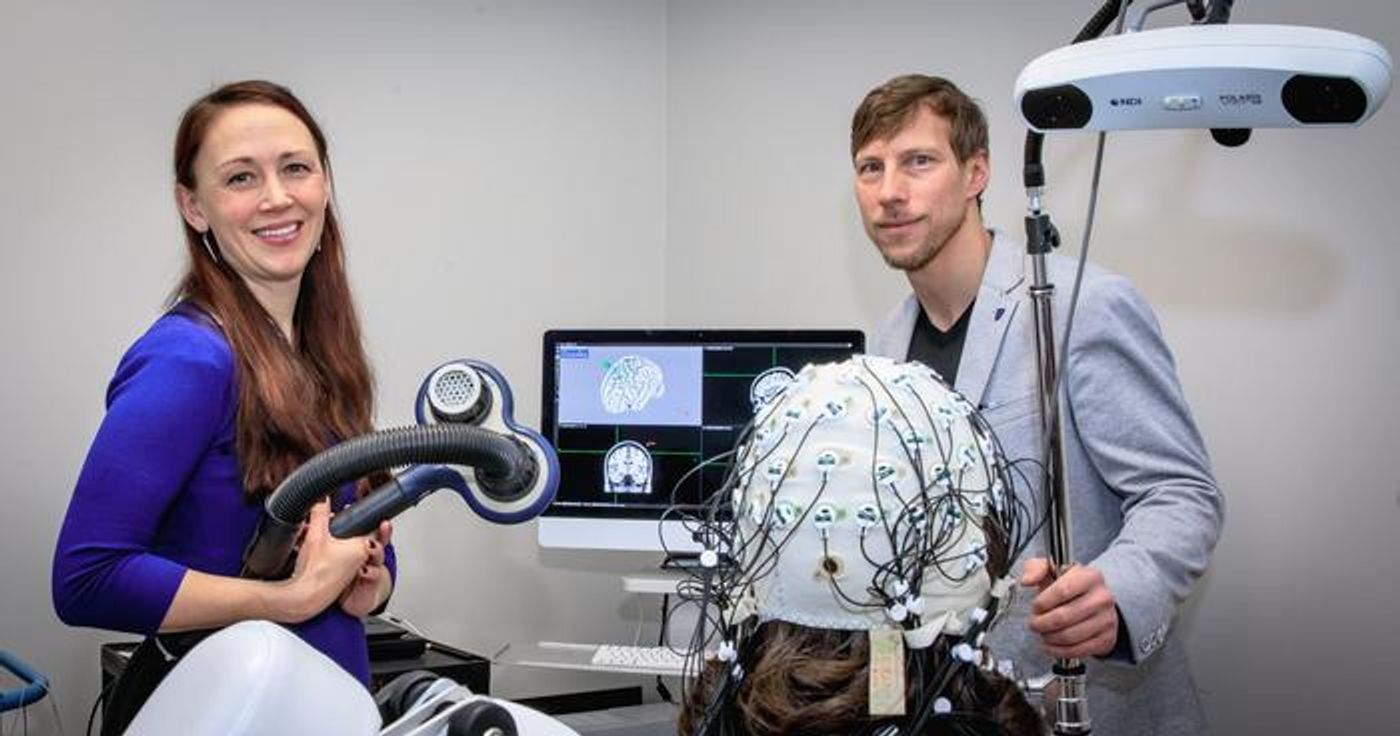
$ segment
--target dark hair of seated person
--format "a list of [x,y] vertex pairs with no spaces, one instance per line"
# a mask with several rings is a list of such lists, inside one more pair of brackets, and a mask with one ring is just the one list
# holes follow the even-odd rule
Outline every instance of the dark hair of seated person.
[[[740,657],[745,673],[737,692],[723,708],[713,733],[773,736],[784,734],[878,734],[889,725],[903,726],[906,717],[873,717],[868,713],[869,645],[868,632],[817,629],[775,620],[760,624]],[[951,715],[929,717],[918,736],[1039,736],[1047,732],[1041,718],[1014,682],[994,671],[968,665],[958,667],[951,683],[939,693],[952,703]],[[712,659],[689,691],[680,716],[678,732],[684,736],[693,736],[703,723],[713,689],[726,663]],[[941,639],[923,652],[910,651],[906,657],[906,712],[911,712],[920,703],[920,686],[950,658],[948,640]]]

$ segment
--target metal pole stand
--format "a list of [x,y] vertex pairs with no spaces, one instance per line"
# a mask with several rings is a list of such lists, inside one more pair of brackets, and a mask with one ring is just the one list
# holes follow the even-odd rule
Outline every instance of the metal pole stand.
[[[1070,520],[1065,481],[1065,463],[1063,447],[1063,420],[1058,393],[1058,367],[1054,337],[1053,308],[1054,285],[1049,282],[1046,257],[1059,243],[1059,234],[1048,216],[1041,211],[1041,187],[1030,187],[1028,191],[1028,214],[1025,220],[1027,236],[1027,251],[1032,260],[1033,280],[1030,288],[1036,329],[1040,408],[1045,451],[1044,468],[1049,501],[1048,550],[1054,575],[1058,577],[1073,564]],[[1084,664],[1079,659],[1059,659],[1052,669],[1057,683],[1054,733],[1058,736],[1081,736],[1091,733]]]

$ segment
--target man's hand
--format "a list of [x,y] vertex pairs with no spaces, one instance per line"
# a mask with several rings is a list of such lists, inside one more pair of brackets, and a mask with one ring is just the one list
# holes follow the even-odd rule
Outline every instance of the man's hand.
[[1027,560],[1019,583],[1025,587],[1038,588],[1039,592],[1032,601],[1028,628],[1041,637],[1043,648],[1050,656],[1061,659],[1083,658],[1090,656],[1106,656],[1114,650],[1117,642],[1119,620],[1114,596],[1105,583],[1102,573],[1092,567],[1072,566],[1056,579],[1051,563],[1042,557]]

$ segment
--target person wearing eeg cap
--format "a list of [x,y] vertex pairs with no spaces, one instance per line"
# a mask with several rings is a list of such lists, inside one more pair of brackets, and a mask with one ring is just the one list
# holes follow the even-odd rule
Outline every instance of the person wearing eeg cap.
[[735,449],[726,481],[697,527],[712,552],[732,559],[732,566],[702,568],[681,595],[697,596],[704,610],[691,651],[716,650],[690,686],[679,725],[682,734],[1036,734],[1044,731],[1037,715],[983,646],[983,634],[993,626],[1013,586],[1007,577],[1027,512],[1017,506],[1010,473],[993,437],[971,406],[922,365],[858,355],[844,362],[805,368],[787,389],[760,408]]

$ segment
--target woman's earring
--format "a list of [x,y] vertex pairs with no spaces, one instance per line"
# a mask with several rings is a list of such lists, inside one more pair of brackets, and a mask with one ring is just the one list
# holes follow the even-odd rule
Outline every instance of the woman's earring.
[[201,238],[204,246],[214,263],[218,263],[219,259],[209,239],[209,231],[208,230],[201,232]]

